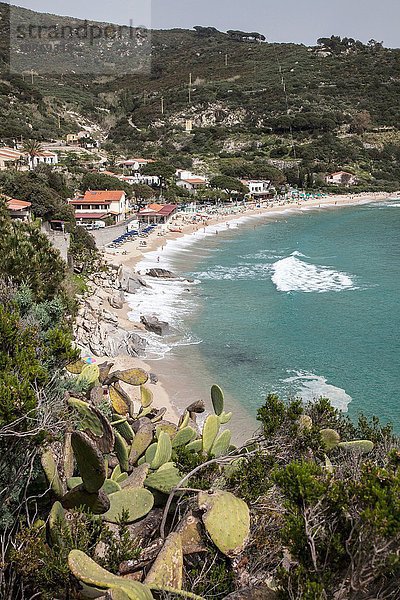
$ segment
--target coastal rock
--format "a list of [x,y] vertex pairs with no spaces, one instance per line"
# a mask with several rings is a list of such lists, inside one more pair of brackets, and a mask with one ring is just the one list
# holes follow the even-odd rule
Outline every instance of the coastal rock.
[[119,284],[119,288],[124,292],[130,293],[134,293],[142,287],[148,287],[147,283],[132,269],[125,266],[121,266],[117,277]]
[[140,318],[140,321],[144,326],[147,331],[154,333],[160,336],[164,335],[168,332],[169,328],[169,324],[167,322],[161,321],[154,315],[146,316],[142,315]]
[[153,268],[146,271],[146,275],[154,278],[173,279],[177,278],[175,274],[165,269],[157,268]]
[[119,310],[123,308],[124,304],[124,298],[119,294],[114,294],[111,296],[109,296],[108,301],[111,307]]

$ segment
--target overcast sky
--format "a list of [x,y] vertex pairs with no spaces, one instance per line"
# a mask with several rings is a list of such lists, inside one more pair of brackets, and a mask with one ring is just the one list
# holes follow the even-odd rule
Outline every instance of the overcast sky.
[[304,43],[309,45],[314,44],[317,38],[334,34],[351,37],[367,41],[372,38],[382,41],[389,47],[400,47],[400,0],[394,0],[139,0],[15,0],[10,3],[40,11],[77,17],[78,18],[126,24],[132,19],[135,25],[147,25],[157,29],[178,27],[191,28],[196,25],[213,26],[221,30],[234,29],[257,31],[264,34],[269,41],[279,41]]

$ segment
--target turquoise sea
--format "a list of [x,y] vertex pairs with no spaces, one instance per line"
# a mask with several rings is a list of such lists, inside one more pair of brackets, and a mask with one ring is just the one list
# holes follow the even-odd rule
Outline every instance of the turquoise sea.
[[[244,413],[254,415],[268,392],[276,392],[285,397],[301,396],[306,401],[322,396],[331,398],[334,405],[355,417],[360,411],[389,420],[400,430],[400,340],[400,202],[392,201],[345,208],[288,212],[283,215],[248,220],[236,228],[210,232],[196,242],[189,240],[167,248],[161,263],[196,281],[189,287],[183,283],[178,293],[176,284],[166,284],[157,292],[158,312],[175,324],[175,337],[171,337],[166,367],[168,372],[179,364],[200,395],[205,393],[211,383],[217,382],[224,388],[231,402],[242,405]],[[172,314],[179,314],[175,322]]]

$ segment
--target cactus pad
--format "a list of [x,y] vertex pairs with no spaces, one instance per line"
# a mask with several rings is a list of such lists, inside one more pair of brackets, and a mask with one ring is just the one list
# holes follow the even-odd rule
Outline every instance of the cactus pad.
[[156,451],[153,459],[151,463],[151,468],[156,470],[164,464],[169,462],[172,452],[172,447],[171,440],[169,435],[163,431],[161,431],[158,440]]
[[115,444],[114,449],[120,465],[121,472],[127,472],[129,469],[129,447],[125,440],[120,434],[117,430],[115,433]]
[[126,488],[113,494],[109,497],[110,503],[110,509],[103,515],[103,519],[108,522],[115,523],[119,522],[124,511],[128,513],[127,523],[131,523],[145,516],[152,509],[154,502],[154,498],[150,491],[143,488]]
[[156,424],[156,436],[158,440],[161,431],[163,431],[167,433],[170,437],[172,439],[175,435],[178,430],[177,426],[174,424],[167,421],[162,421]]
[[64,488],[59,475],[57,465],[52,451],[49,449],[42,454],[41,458],[41,462],[44,472],[54,494],[59,498],[63,497],[64,492]]
[[121,490],[121,486],[118,482],[111,479],[106,479],[101,489],[103,492],[109,496],[112,494],[117,492]]
[[166,463],[156,471],[148,476],[145,480],[145,485],[150,488],[159,491],[163,493],[170,493],[180,482],[182,478],[176,466],[172,463]]
[[146,388],[143,384],[141,387],[141,403],[143,408],[148,408],[153,402],[153,395],[150,389]]
[[[130,600],[154,600],[151,592],[148,587],[136,581],[126,579],[122,577],[114,575],[101,567],[83,552],[79,550],[73,550],[69,553],[68,560],[68,565],[73,575],[79,580],[90,586],[97,587],[103,589],[119,590],[125,593]],[[117,596],[118,600],[122,599]]]
[[210,452],[219,430],[220,424],[219,419],[217,415],[209,415],[206,420],[203,427],[202,437],[203,441],[203,451],[208,454]]
[[103,430],[101,422],[96,413],[92,409],[92,408],[88,403],[76,398],[70,397],[68,400],[68,404],[79,414],[80,420],[80,425],[83,431],[89,430],[97,437],[101,437],[103,434]]
[[95,493],[90,493],[85,489],[83,485],[80,485],[65,494],[61,500],[62,506],[66,509],[72,509],[82,507],[80,506],[87,507],[95,514],[103,514],[110,508],[110,502],[108,496],[101,490]]
[[146,578],[145,584],[151,585],[155,585],[160,588],[163,587],[171,587],[179,590],[182,588],[183,572],[183,560],[182,541],[179,533],[173,533],[169,535],[157,557]]
[[217,437],[213,445],[211,450],[211,454],[217,458],[227,453],[229,449],[231,441],[231,434],[230,430],[225,430]]
[[66,368],[69,373],[79,375],[82,371],[86,364],[83,360],[79,359],[79,360],[69,364]]
[[203,447],[203,441],[199,439],[200,440],[195,440],[187,444],[186,448],[188,451],[195,452],[201,452]]
[[323,444],[326,449],[326,450],[330,450],[334,448],[339,444],[340,440],[340,436],[338,432],[332,429],[322,429],[321,431],[320,429],[320,434]]
[[112,406],[114,411],[120,415],[126,415],[129,411],[129,402],[119,390],[112,384],[109,388],[109,394]]
[[365,454],[370,452],[374,449],[374,445],[372,441],[366,440],[353,440],[355,441],[343,442],[339,442],[338,447],[343,449],[347,451],[353,452],[357,454]]
[[131,426],[128,422],[127,420],[120,420],[120,421],[114,424],[113,425],[115,430],[119,432],[128,444],[131,444],[135,435]]
[[223,412],[222,413],[219,417],[220,424],[222,425],[227,423],[231,420],[232,416],[233,413],[231,412],[227,413]]
[[108,377],[111,369],[114,365],[114,363],[110,362],[105,362],[99,365],[98,364],[99,370],[99,379],[100,383],[104,383]]
[[146,478],[149,470],[149,466],[147,463],[133,469],[129,476],[127,476],[125,480],[121,482],[121,488],[139,488],[143,487]]
[[83,389],[87,390],[94,385],[99,378],[100,373],[98,365],[92,364],[90,365],[86,365],[78,376],[77,380],[77,384],[83,387]]
[[122,371],[117,371],[113,372],[110,376],[113,381],[121,381],[130,385],[135,386],[140,386],[145,384],[148,380],[148,374],[142,369],[138,368],[135,368]]
[[150,420],[145,417],[139,420],[139,428],[133,440],[130,453],[129,460],[130,464],[134,465],[140,457],[147,450],[148,446],[152,443],[153,439],[153,435],[154,427]]
[[71,434],[71,442],[78,468],[86,490],[90,493],[97,492],[102,486],[106,478],[105,464],[101,453],[91,439],[86,434],[76,431]]
[[172,441],[172,447],[175,448],[179,447],[184,446],[192,441],[196,438],[197,434],[196,430],[189,426],[179,430],[174,437]]
[[222,389],[217,385],[213,385],[211,388],[211,398],[215,414],[219,417],[221,415],[224,409],[224,395]]
[[60,502],[56,501],[53,505],[49,515],[48,525],[49,529],[50,538],[53,545],[61,546],[63,542],[63,530],[67,529],[68,527],[65,517],[64,510]]
[[248,538],[250,529],[250,516],[249,509],[246,503],[229,492],[219,490],[212,493],[204,492],[199,493],[198,498],[198,505],[200,509],[206,511],[203,515],[203,522],[208,533],[213,542],[222,553],[232,558],[242,552]]

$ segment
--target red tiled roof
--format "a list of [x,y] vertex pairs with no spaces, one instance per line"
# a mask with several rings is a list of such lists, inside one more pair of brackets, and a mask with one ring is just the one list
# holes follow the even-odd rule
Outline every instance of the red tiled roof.
[[172,214],[178,207],[178,205],[172,204],[162,205],[156,204],[152,204],[147,207],[139,211],[140,216],[153,216],[157,215],[164,216],[168,216]]
[[87,190],[82,201],[87,202],[96,203],[99,201],[120,201],[125,192],[120,190]]
[[187,183],[194,184],[204,184],[208,183],[203,179],[199,178],[192,178],[188,179],[181,180]]
[[10,199],[8,200],[7,201],[7,206],[9,210],[14,211],[21,211],[31,207],[31,203],[29,202],[23,201],[16,199]]
[[167,204],[167,205],[162,206],[160,210],[159,209],[158,214],[165,216],[168,216],[174,212],[178,207],[178,205],[171,204]]

